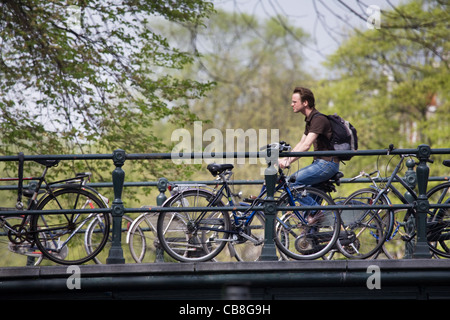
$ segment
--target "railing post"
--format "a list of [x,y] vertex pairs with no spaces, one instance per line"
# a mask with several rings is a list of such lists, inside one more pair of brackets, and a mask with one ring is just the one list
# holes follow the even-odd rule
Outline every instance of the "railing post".
[[416,246],[413,254],[413,258],[431,258],[431,254],[429,248],[427,240],[427,216],[429,209],[429,202],[426,193],[429,174],[429,169],[427,165],[431,151],[430,147],[427,145],[419,145],[417,155],[419,162],[416,170],[417,174],[417,178],[419,195],[416,204],[416,219],[417,237]]
[[[165,178],[159,178],[158,180],[157,187],[160,193],[157,197],[157,206],[162,206],[164,202],[165,202],[167,198],[165,194],[166,191],[168,186],[168,180]],[[160,244],[158,239],[154,242],[155,248],[155,262],[164,262],[164,251],[161,245]]]
[[277,203],[274,197],[276,180],[277,176],[277,171],[274,164],[278,158],[278,149],[267,148],[266,159],[268,166],[265,170],[265,180],[267,192],[267,197],[265,201],[264,211],[265,215],[265,240],[259,260],[262,261],[274,261],[278,260],[276,253],[276,246],[274,242],[274,227],[275,219],[277,212]]
[[112,171],[112,176],[114,192],[114,200],[112,204],[112,215],[113,219],[112,234],[112,243],[107,260],[106,259],[107,264],[118,264],[125,263],[121,242],[122,220],[124,213],[124,206],[122,200],[122,194],[124,183],[125,173],[122,168],[126,158],[125,150],[118,149],[113,151],[113,161],[116,168]]
[[159,178],[158,181],[157,186],[158,190],[160,193],[157,197],[157,205],[160,206],[165,202],[167,198],[165,194],[166,191],[168,186],[168,180],[165,178]]
[[[417,176],[414,170],[415,165],[415,161],[412,159],[408,159],[406,162],[407,170],[405,174],[404,180],[412,190],[416,187],[417,183]],[[404,259],[410,259],[412,258],[415,246],[415,237],[411,237],[405,243],[405,254]],[[415,231],[416,227],[415,220],[415,215],[409,215],[407,222],[406,220],[405,230],[408,236],[413,235]],[[412,194],[407,190],[404,195],[407,200],[412,204],[415,200]]]

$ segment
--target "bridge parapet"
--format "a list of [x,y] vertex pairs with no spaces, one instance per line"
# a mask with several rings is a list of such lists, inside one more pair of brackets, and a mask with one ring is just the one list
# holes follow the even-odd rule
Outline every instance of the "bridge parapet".
[[229,294],[237,288],[246,293],[247,298],[256,300],[303,299],[335,300],[396,299],[409,300],[450,298],[450,260],[413,259],[411,260],[352,260],[330,261],[290,261],[223,263],[167,263],[133,264],[89,265],[74,266],[18,267],[0,269],[0,299],[100,299],[104,300],[127,299],[183,300],[215,300],[236,298]]

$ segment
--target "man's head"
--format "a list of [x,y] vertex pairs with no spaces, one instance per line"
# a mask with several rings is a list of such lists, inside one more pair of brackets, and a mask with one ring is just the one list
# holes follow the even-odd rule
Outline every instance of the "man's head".
[[293,92],[293,96],[298,95],[299,98],[301,103],[310,108],[314,108],[315,106],[315,99],[313,94],[311,90],[303,87],[296,87]]

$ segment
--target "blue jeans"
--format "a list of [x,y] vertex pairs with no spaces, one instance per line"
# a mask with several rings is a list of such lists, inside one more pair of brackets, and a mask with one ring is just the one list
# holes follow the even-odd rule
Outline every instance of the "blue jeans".
[[[312,164],[301,169],[293,175],[296,177],[295,181],[292,185],[293,187],[300,186],[313,186],[321,183],[322,182],[326,181],[335,175],[339,170],[339,163],[332,161],[328,161],[321,159],[315,159]],[[311,197],[307,196],[308,197],[301,197],[301,199],[297,199],[302,205],[309,206],[318,205],[317,201]]]
[[301,169],[294,174],[296,178],[292,186],[310,186],[319,184],[322,182],[326,181],[335,175],[339,170],[339,163],[332,161],[328,161],[320,159],[315,159],[312,164]]

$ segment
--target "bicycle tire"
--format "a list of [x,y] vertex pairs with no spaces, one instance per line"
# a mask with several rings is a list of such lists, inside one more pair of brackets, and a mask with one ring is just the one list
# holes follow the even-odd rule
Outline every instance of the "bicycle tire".
[[[65,214],[34,215],[31,222],[31,231],[34,235],[36,244],[42,252],[48,259],[60,264],[68,265],[85,263],[95,257],[104,247],[108,239],[111,222],[108,214],[98,213],[63,213]],[[37,210],[61,210],[84,209],[88,206],[93,209],[100,208],[105,208],[104,202],[93,193],[79,188],[66,187],[58,190],[47,193],[40,201],[37,206]],[[88,253],[85,246],[85,232],[89,225],[94,219],[100,219],[99,228],[93,234],[97,235],[95,241],[96,245],[95,249]]]
[[130,252],[132,257],[136,263],[147,263],[154,262],[157,260],[157,256],[162,253],[158,251],[163,249],[159,245],[159,240],[157,234],[157,228],[158,212],[147,212],[142,214],[134,220],[127,235],[127,240]]
[[[125,215],[122,218],[122,231],[121,240],[123,255],[125,259],[125,263],[129,263],[134,262],[134,260],[129,252],[128,248],[129,248],[125,240],[128,233],[130,227],[133,222],[132,218]],[[86,231],[85,236],[85,247],[88,254],[92,253],[96,247],[95,238],[94,236],[98,227],[98,223],[104,223],[98,219],[93,219],[90,223]],[[93,257],[93,261],[97,264],[106,264],[109,256],[109,252],[112,245],[112,228],[110,228],[110,232],[107,243],[105,245],[102,251]],[[112,221],[112,215],[109,216],[110,221]]]
[[[317,213],[312,210],[302,210],[300,213],[293,210],[282,211],[278,210],[274,225],[275,243],[280,251],[290,258],[297,260],[310,260],[320,258],[333,248],[339,236],[340,222],[340,216],[338,210],[321,210]],[[313,197],[318,205],[322,206],[335,204],[331,197],[322,191],[312,187],[298,187],[290,189],[294,199],[295,206],[301,206],[301,198]],[[280,198],[278,202],[278,206],[290,206],[289,195],[285,193]],[[312,218],[312,221],[308,223],[307,218],[309,214]],[[321,216],[320,220],[314,219]],[[301,215],[301,218],[297,215]]]
[[370,205],[387,205],[389,202],[387,198],[383,196],[379,198],[378,203],[373,203],[374,199],[378,196],[379,191],[371,188],[364,188],[354,192],[344,201],[343,205],[351,206],[352,205],[368,205],[369,210],[359,209],[343,209],[341,212],[341,221],[343,231],[336,244],[339,250],[345,257],[353,259],[365,259],[370,257],[377,253],[381,248],[393,227],[393,214],[392,210],[380,209],[370,209]]
[[[441,257],[450,258],[450,208],[430,208],[427,223],[427,242],[432,252]],[[450,181],[436,186],[427,192],[427,196],[430,204],[439,204],[450,203]]]
[[[195,225],[195,220],[200,216],[201,212],[195,211],[186,211],[160,212],[157,224],[157,232],[160,243],[164,250],[173,258],[178,261],[184,262],[207,261],[216,257],[223,249],[229,238],[231,225],[228,211],[221,212],[212,210],[207,212],[203,218]],[[206,190],[194,189],[190,189],[179,193],[166,200],[163,207],[206,207],[214,195]],[[224,206],[220,201],[211,206],[211,208]]]

